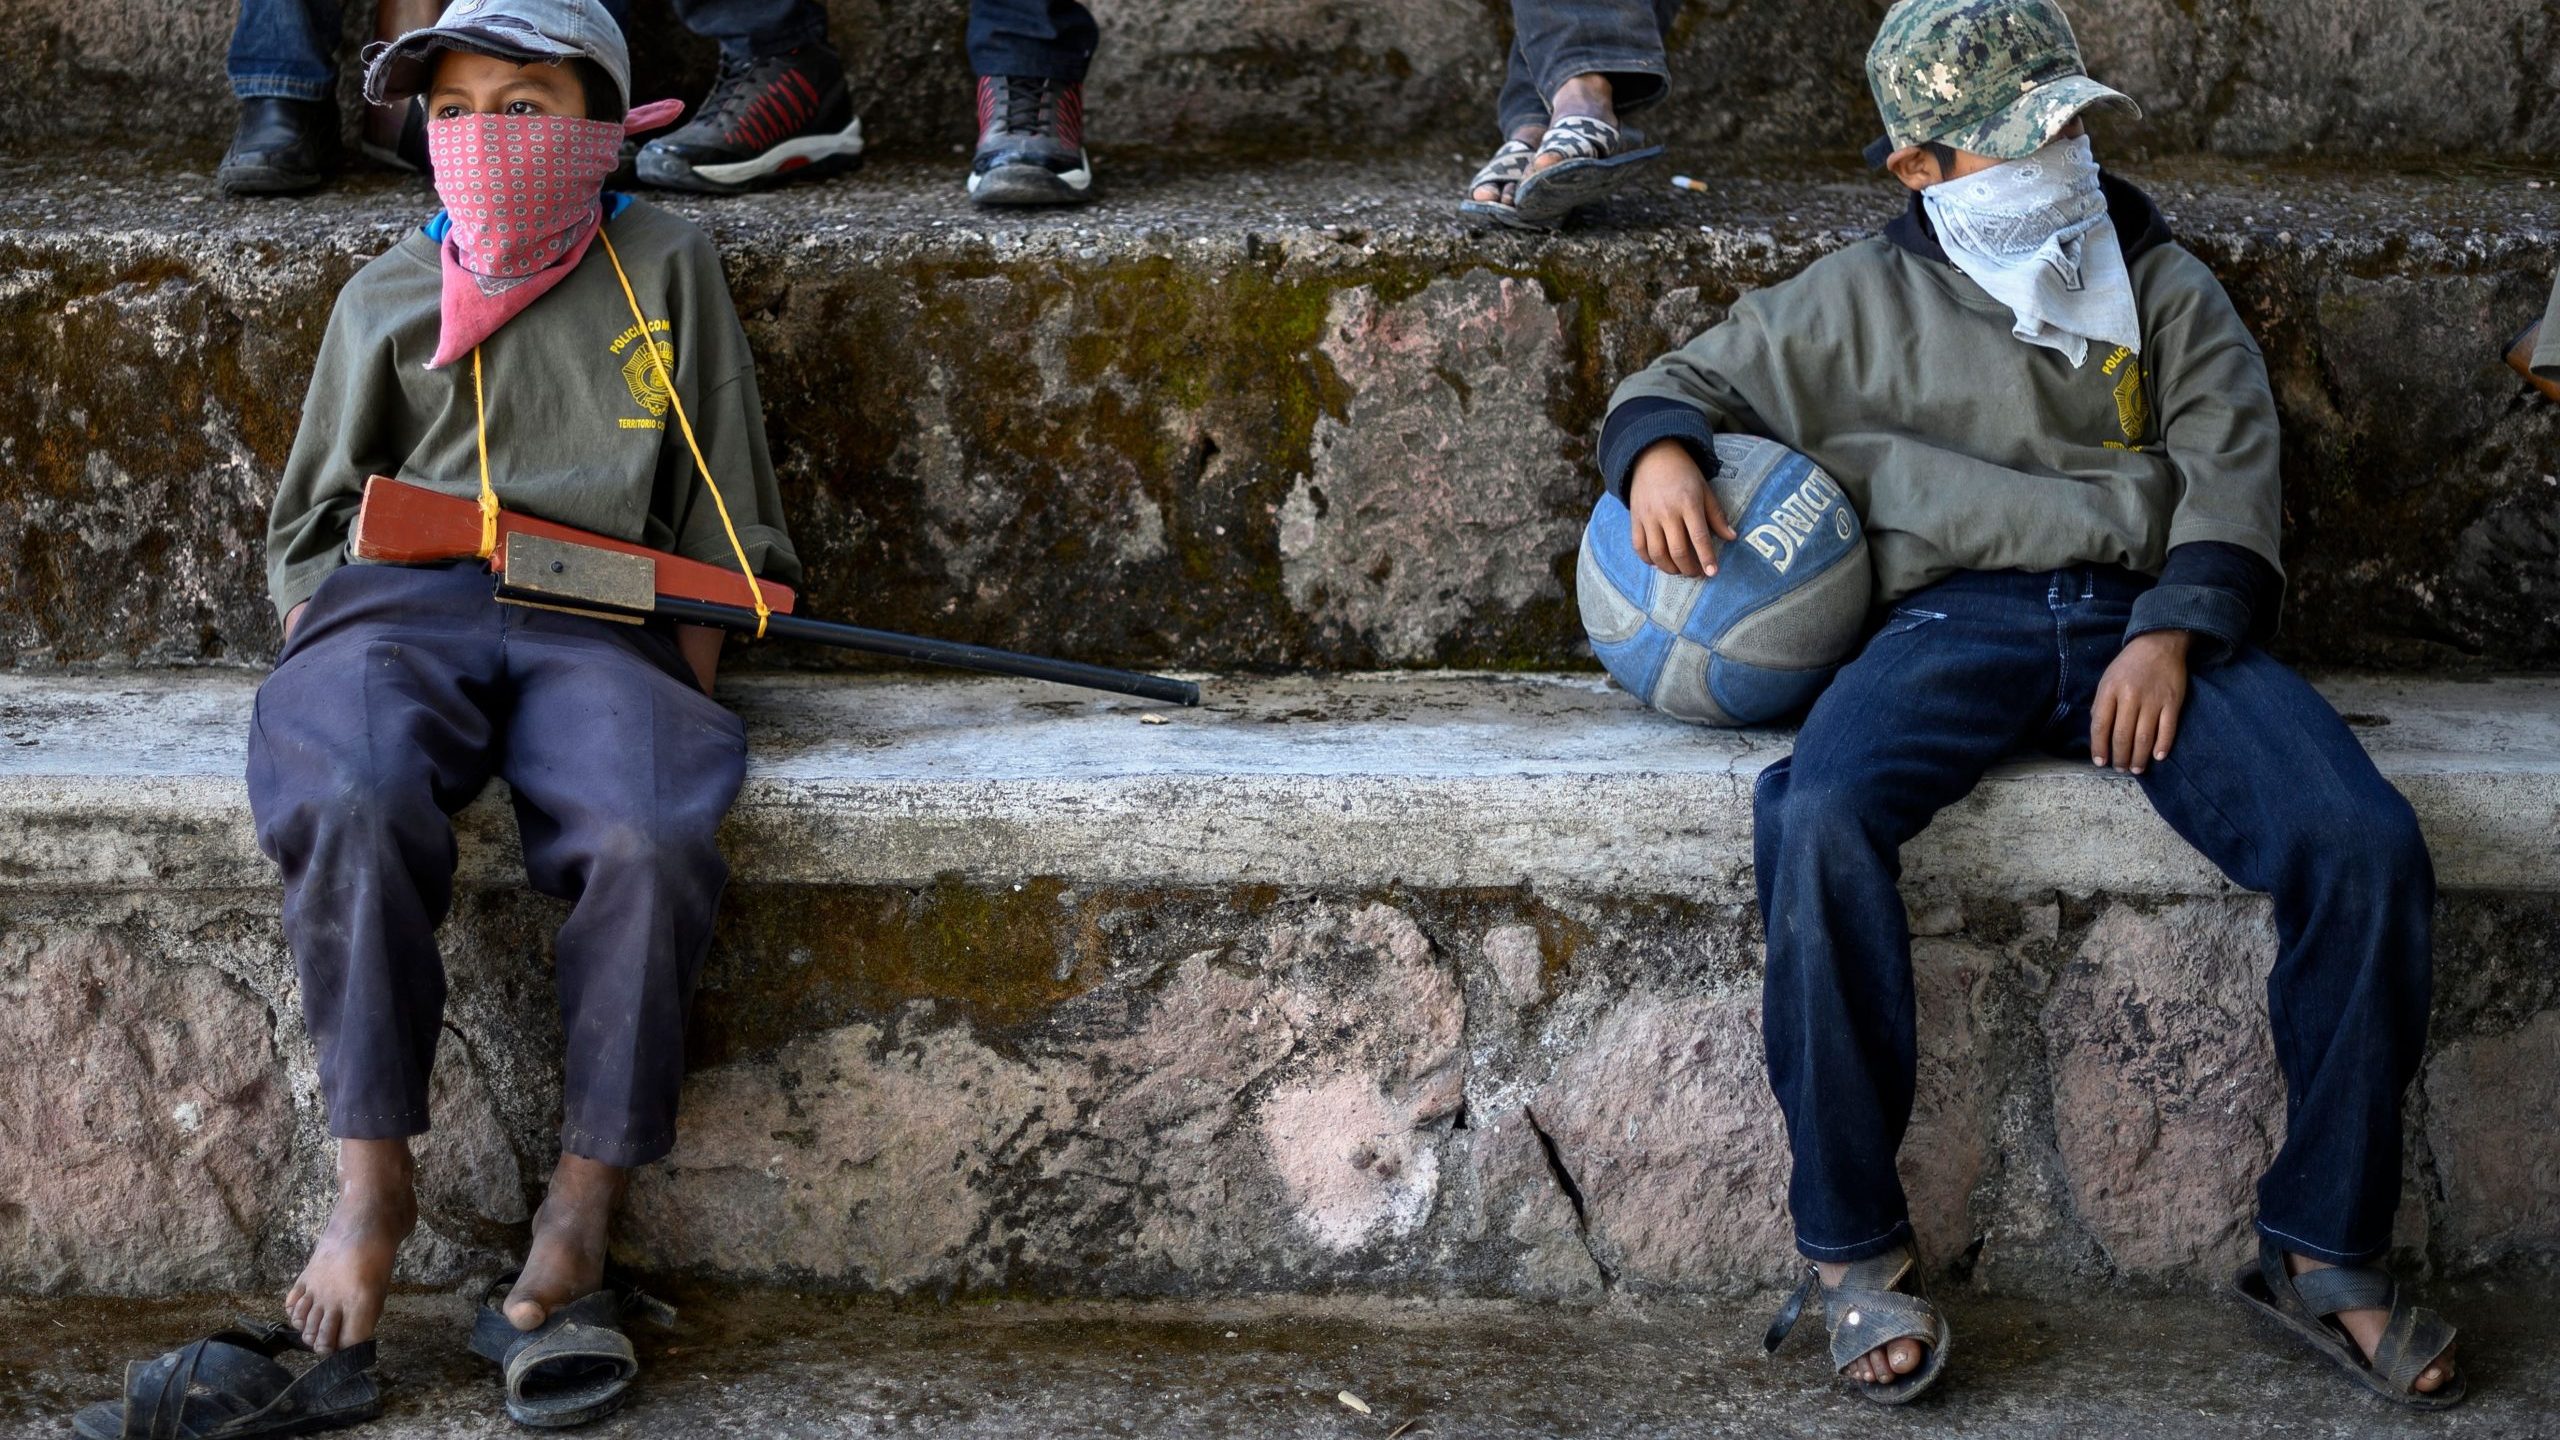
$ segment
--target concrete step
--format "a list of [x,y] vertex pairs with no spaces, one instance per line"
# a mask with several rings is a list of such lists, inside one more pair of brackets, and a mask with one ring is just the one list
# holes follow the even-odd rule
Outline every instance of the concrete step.
[[[2343,152],[2540,151],[2559,148],[2560,26],[2537,0],[2473,0],[2456,8],[2423,0],[2266,0],[2201,6],[2189,0],[2113,0],[2070,7],[2093,70],[2145,103],[2141,141],[2156,149],[2284,153],[2312,147]],[[1489,135],[1509,32],[1507,6],[1471,0],[1274,0],[1241,9],[1204,0],[1091,0],[1104,35],[1091,78],[1095,143],[1104,147],[1297,146],[1371,134],[1389,145],[1419,135]],[[235,10],[230,0],[18,0],[0,13],[0,42],[14,58],[13,84],[0,91],[0,122],[9,132],[79,137],[106,128],[209,135],[226,131],[231,117],[223,61]],[[1876,131],[1861,64],[1886,0],[1730,0],[1686,7],[1667,46],[1676,88],[1647,126],[1683,143],[1745,149],[1860,146]],[[965,0],[880,5],[831,0],[828,7],[870,135],[898,149],[935,152],[974,137],[963,41]],[[711,45],[684,34],[662,0],[637,0],[633,30],[638,93],[698,98],[710,81]],[[371,33],[371,5],[348,5],[342,55],[352,57]]]
[[[1589,445],[1613,382],[1721,315],[1736,292],[1784,277],[1882,222],[1898,202],[1874,177],[1836,169],[1721,173],[1710,196],[1644,192],[1595,225],[1553,241],[1469,237],[1449,209],[1473,156],[1457,151],[1372,163],[1146,164],[1110,172],[1108,202],[1076,214],[995,218],[969,209],[947,159],[732,203],[676,205],[718,235],[759,361],[771,432],[815,613],[1103,661],[1208,668],[1541,667],[1587,665],[1569,592],[1572,552],[1595,489]],[[375,177],[307,202],[224,202],[209,187],[210,147],[191,163],[122,155],[0,163],[0,529],[18,560],[0,578],[0,664],[260,663],[275,643],[255,556],[329,304],[348,276],[431,208],[423,189]],[[2261,332],[2286,414],[2291,600],[2283,651],[2305,661],[2392,667],[2560,666],[2560,415],[2496,363],[2504,340],[2543,305],[2560,242],[2547,195],[2496,173],[2300,170],[2187,160],[2138,169]]]
[[[676,1156],[639,1176],[618,1253],[655,1271],[908,1295],[1191,1296],[1317,1291],[1553,1298],[1736,1291],[1787,1276],[1783,1138],[1759,1068],[1757,919],[1748,898],[1748,784],[1786,736],[1712,734],[1654,718],[1582,677],[1385,676],[1213,683],[1211,706],[1148,725],[1145,707],[996,682],[750,680],[734,686],[757,759],[727,844],[737,870],[687,1043],[692,1074]],[[239,782],[250,681],[209,672],[0,681],[0,1289],[150,1293],[283,1282],[324,1210],[329,1152],[269,871],[253,852]],[[1904,1162],[1928,1252],[1995,1292],[2098,1279],[2189,1289],[2212,1284],[2244,1251],[2253,1180],[2282,1133],[2282,1102],[2260,994],[2273,943],[2264,900],[2230,892],[2150,816],[2130,783],[2056,761],[2005,768],[1910,848],[1923,1052],[1920,1109]],[[2400,1263],[2448,1275],[2560,1257],[2559,1144],[2545,1120],[2560,1097],[2560,682],[2452,683],[2342,677],[2327,688],[2422,815],[2444,881],[2434,1042],[2414,1096]],[[464,812],[464,893],[443,935],[453,985],[410,1278],[454,1282],[516,1243],[554,1142],[558,1044],[543,956],[561,908],[521,892],[496,796]]]
[[[772,1292],[682,1292],[679,1331],[636,1333],[645,1371],[626,1410],[579,1432],[606,1440],[666,1436],[809,1440],[896,1435],[952,1440],[1145,1436],[1155,1440],[1338,1440],[1395,1435],[1480,1440],[1783,1440],[1873,1432],[1879,1413],[1825,1382],[1814,1343],[1802,1334],[1772,1361],[1757,1346],[1776,1295],[1716,1304],[1620,1302],[1599,1307],[1321,1300],[1130,1304],[883,1305]],[[2042,1300],[1988,1300],[1957,1286],[1938,1292],[1958,1338],[1948,1378],[1910,1421],[1945,1440],[2058,1440],[2101,1433],[2170,1440],[2545,1436],[2560,1393],[2542,1357],[2560,1337],[2543,1283],[2493,1288],[2431,1289],[2426,1299],[2459,1323],[2472,1399],[2449,1415],[2409,1415],[2366,1397],[2296,1342],[2220,1298],[2142,1299],[2085,1290]],[[69,1409],[119,1392],[123,1366],[274,1303],[262,1294],[147,1303],[0,1299],[0,1375],[0,1424],[30,1436],[64,1433]],[[456,1295],[397,1296],[381,1330],[382,1367],[395,1379],[384,1418],[360,1432],[388,1440],[496,1440],[518,1434],[500,1413],[494,1372],[463,1348],[470,1301]]]

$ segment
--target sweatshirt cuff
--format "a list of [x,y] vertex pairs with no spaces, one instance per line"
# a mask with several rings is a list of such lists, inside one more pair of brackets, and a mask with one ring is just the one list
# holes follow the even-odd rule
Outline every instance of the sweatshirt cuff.
[[1705,477],[1712,480],[1719,471],[1714,449],[1715,433],[1706,415],[1694,406],[1658,396],[1637,396],[1611,409],[1604,423],[1597,456],[1607,493],[1625,503],[1636,459],[1650,446],[1664,440],[1677,440],[1685,446]]
[[2159,585],[2136,598],[2125,636],[2126,641],[2154,631],[2185,630],[2194,637],[2188,654],[2192,669],[2215,665],[2229,658],[2249,638],[2250,614],[2246,599],[2232,591],[2208,585]]
[[349,562],[342,547],[321,560],[307,563],[276,576],[271,583],[271,597],[274,603],[280,629],[295,607],[309,600],[330,576]]

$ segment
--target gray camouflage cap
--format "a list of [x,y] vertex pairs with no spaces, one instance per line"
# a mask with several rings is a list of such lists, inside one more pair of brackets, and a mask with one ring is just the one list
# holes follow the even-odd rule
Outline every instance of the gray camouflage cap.
[[523,63],[556,62],[581,58],[595,62],[611,79],[626,111],[629,106],[630,70],[626,40],[619,26],[598,0],[454,0],[436,24],[369,48],[363,90],[368,103],[383,104],[418,94],[426,87],[438,52],[457,49]]
[[1886,15],[1866,60],[1869,83],[1887,130],[1885,153],[1931,141],[2003,161],[2024,158],[2051,141],[2076,115],[2101,106],[2141,115],[2132,99],[2087,77],[2073,30],[2056,0],[1900,0]]

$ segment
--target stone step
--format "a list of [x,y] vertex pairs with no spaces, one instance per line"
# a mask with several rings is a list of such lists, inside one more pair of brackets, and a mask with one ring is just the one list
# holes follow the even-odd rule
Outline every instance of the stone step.
[[[1804,1332],[1772,1361],[1757,1346],[1777,1295],[1741,1301],[1580,1306],[1281,1299],[1221,1303],[890,1305],[772,1291],[682,1291],[680,1329],[635,1333],[644,1373],[624,1411],[578,1432],[600,1438],[751,1435],[762,1440],[840,1440],[896,1434],[958,1439],[1334,1440],[1395,1435],[1478,1440],[1755,1440],[1874,1433],[1879,1413],[1825,1381],[1818,1349]],[[1947,1379],[1912,1420],[1944,1440],[2024,1440],[2102,1434],[2193,1440],[2255,1434],[2294,1440],[2544,1436],[2560,1396],[2549,1366],[2530,1361],[2560,1339],[2545,1279],[2495,1289],[2430,1287],[2425,1300],[2458,1322],[2472,1397],[2453,1415],[2408,1414],[2369,1399],[2297,1342],[2222,1298],[2147,1299],[2080,1290],[2059,1298],[1991,1300],[1949,1285],[1936,1293],[1958,1338]],[[71,1408],[119,1393],[124,1366],[274,1303],[260,1294],[140,1303],[0,1298],[0,1367],[19,1382],[0,1394],[0,1424],[30,1436],[64,1433]],[[500,1413],[495,1373],[462,1347],[471,1301],[459,1295],[395,1296],[380,1333],[383,1368],[396,1379],[383,1417],[360,1433],[385,1440],[498,1440],[519,1434]]]
[[[2093,71],[2144,102],[2139,141],[2157,150],[2213,149],[2243,153],[2549,151],[2560,145],[2560,110],[2549,101],[2560,66],[2560,26],[2537,0],[2472,0],[2455,10],[2417,0],[2254,0],[2248,5],[2197,5],[2188,0],[2111,0],[2069,7]],[[1369,137],[1390,146],[1416,136],[1489,136],[1508,38],[1507,7],[1474,0],[1277,0],[1241,9],[1204,0],[1091,0],[1104,36],[1091,77],[1094,142],[1107,153],[1132,147],[1248,146],[1269,151]],[[235,11],[232,0],[18,0],[0,13],[0,42],[17,67],[0,98],[0,124],[10,133],[79,137],[104,129],[213,136],[226,133],[231,114],[223,61]],[[1856,148],[1877,131],[1861,67],[1883,0],[1729,0],[1686,7],[1666,47],[1676,89],[1645,124],[1679,142],[1722,149]],[[974,137],[961,0],[881,6],[834,0],[827,6],[870,137],[893,148],[936,153]],[[681,31],[662,0],[637,0],[633,29],[637,94],[699,97],[710,82],[712,46]],[[346,6],[344,57],[370,39],[372,5]]]
[[[1368,163],[1148,163],[1111,172],[1108,203],[1069,216],[991,217],[967,207],[948,161],[879,167],[850,179],[735,202],[676,204],[718,236],[759,362],[771,433],[815,613],[1106,662],[1212,669],[1587,665],[1569,592],[1573,548],[1595,489],[1589,445],[1613,382],[1721,315],[1737,291],[1781,279],[1888,218],[1897,201],[1875,177],[1837,169],[1719,173],[1709,196],[1645,191],[1596,224],[1552,241],[1467,236],[1448,208],[1469,157],[1456,151]],[[430,208],[420,187],[376,177],[308,201],[224,202],[213,189],[199,161],[124,155],[0,163],[0,530],[16,560],[0,580],[0,664],[261,663],[276,635],[255,557],[329,303],[348,276]],[[2496,363],[2504,340],[2543,305],[2560,243],[2550,200],[2506,174],[2274,168],[2192,160],[2139,167],[2192,245],[2220,268],[2265,343],[2286,417],[2290,612],[2280,648],[2296,660],[2389,667],[2560,666],[2560,415]]]
[[[1757,924],[1747,874],[1749,782],[1787,737],[1706,733],[1654,718],[1581,676],[1394,675],[1212,683],[1209,707],[1178,713],[994,681],[736,682],[756,761],[727,843],[737,872],[692,1019],[684,1124],[675,1157],[639,1176],[618,1253],[661,1272],[900,1294],[1100,1297],[1330,1291],[1549,1298],[1730,1291],[1787,1277],[1783,1138],[1759,1067]],[[248,677],[170,674],[0,679],[0,1138],[0,1290],[163,1292],[282,1283],[325,1206],[329,1152],[270,872],[252,849],[240,783]],[[2253,1181],[2283,1129],[2260,984],[2274,946],[2264,900],[2231,892],[2174,840],[2124,780],[2042,761],[2005,768],[1910,848],[1923,1066],[1905,1168],[1928,1252],[1994,1291],[2079,1281],[2209,1286],[2245,1251]],[[2433,1044],[2414,1094],[2401,1263],[2452,1275],[2560,1255],[2552,1111],[2560,1095],[2560,681],[2457,684],[2339,676],[2325,685],[2427,824],[2444,884]],[[513,1242],[555,1143],[558,1044],[544,956],[561,907],[522,893],[495,795],[463,812],[463,893],[443,935],[453,991],[422,1164],[426,1224],[405,1275],[452,1283]]]

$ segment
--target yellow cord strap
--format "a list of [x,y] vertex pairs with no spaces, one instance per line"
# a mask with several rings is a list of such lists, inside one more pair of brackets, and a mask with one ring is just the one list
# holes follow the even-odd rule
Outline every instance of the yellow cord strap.
[[652,335],[610,238],[600,226],[597,232],[614,269],[640,334],[639,342],[648,350],[660,384],[665,390],[688,447],[711,496],[746,583],[757,618],[756,638],[763,639],[771,612],[725,502],[700,449],[666,364],[665,356]]
[[480,348],[475,346],[472,352],[472,375],[474,391],[479,483],[479,502],[482,524],[479,557],[485,560],[492,557],[496,550],[499,503],[491,481],[488,457]]
[[[599,227],[597,238],[602,241],[639,331],[640,341],[648,350],[659,381],[665,389],[689,449],[710,493],[747,585],[757,619],[756,638],[764,638],[771,611],[719,489],[700,450],[661,352],[650,332],[631,285],[610,240]],[[481,558],[495,555],[499,504],[490,477],[487,452],[486,415],[479,347],[471,352],[480,481],[479,501],[482,518]]]

